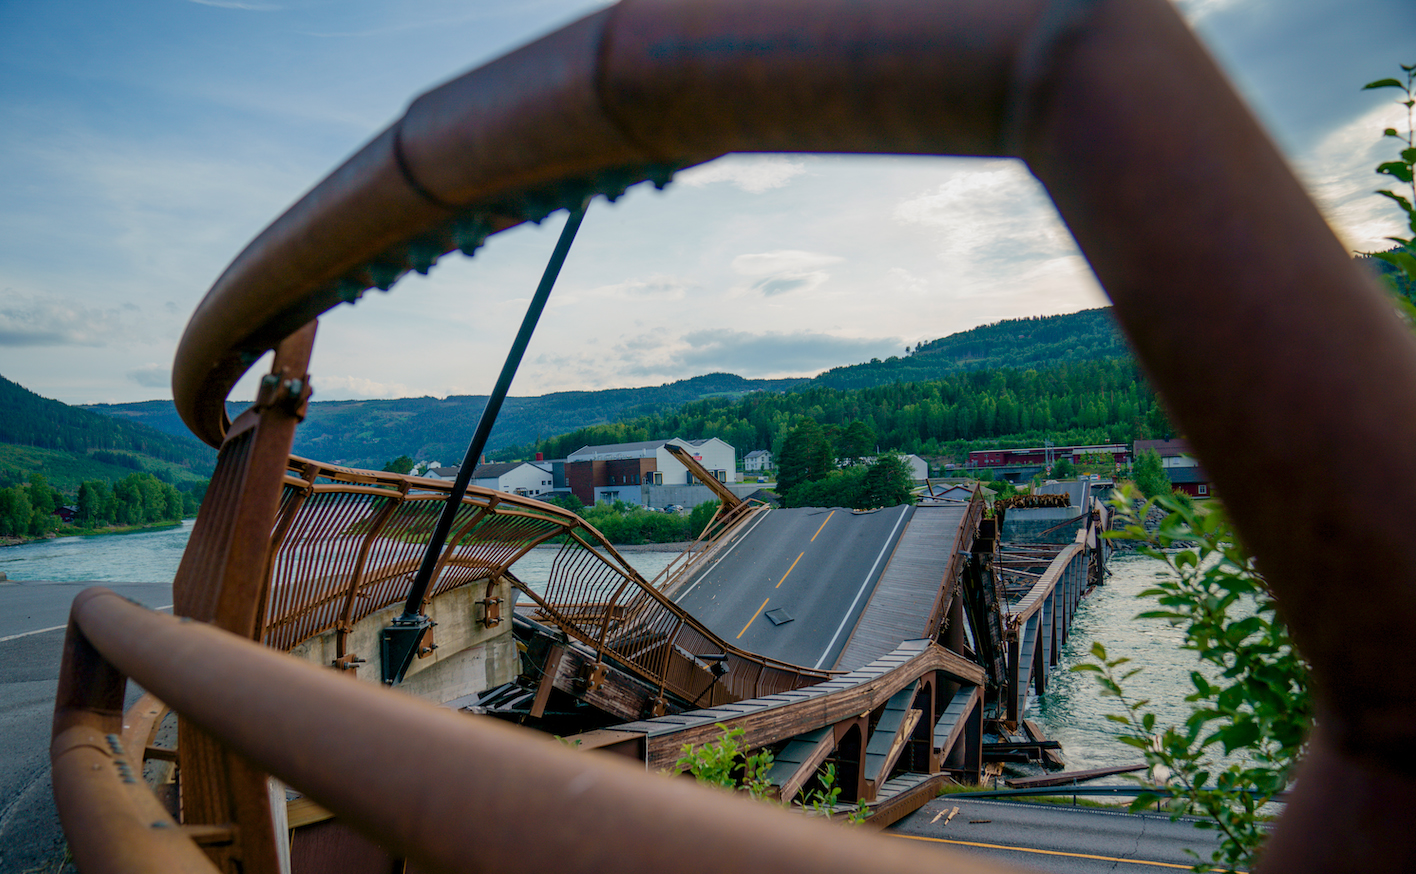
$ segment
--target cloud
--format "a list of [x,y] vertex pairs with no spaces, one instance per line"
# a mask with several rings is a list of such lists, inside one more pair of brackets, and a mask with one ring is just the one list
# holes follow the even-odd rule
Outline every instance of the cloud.
[[401,383],[386,383],[355,376],[320,376],[312,375],[310,380],[316,399],[326,400],[358,398],[389,398],[410,397],[419,394]]
[[47,298],[10,296],[0,298],[0,346],[104,346],[119,330],[119,319],[115,311],[94,309],[73,302]]
[[721,370],[748,376],[813,373],[842,363],[897,354],[905,343],[899,338],[853,338],[814,332],[768,333],[756,334],[728,329],[707,329],[688,333],[664,345],[660,354],[629,368],[646,374],[694,374]]
[[831,276],[826,271],[815,268],[844,261],[839,257],[798,250],[776,250],[763,253],[739,255],[731,261],[733,270],[740,275],[761,277],[748,286],[766,296],[772,296],[794,291],[811,290],[825,283]]
[[139,385],[149,388],[169,388],[171,384],[171,371],[167,366],[155,363],[151,363],[129,370],[126,374],[128,378]]
[[989,161],[983,169],[959,172],[936,188],[898,202],[892,216],[899,224],[919,227],[933,234],[939,258],[955,263],[1006,263],[1062,257],[1075,253],[1075,245],[1037,181],[1019,163],[1008,161]]
[[593,288],[589,295],[625,299],[683,300],[690,292],[701,290],[702,286],[698,283],[667,274],[656,273],[644,279],[629,280],[619,283]]
[[758,194],[787,185],[792,179],[807,172],[805,162],[778,156],[769,156],[749,158],[730,156],[682,172],[674,178],[677,183],[691,187],[700,187],[719,182],[727,182],[746,192]]
[[1180,11],[1190,22],[1195,23],[1212,14],[1223,11],[1244,0],[1176,0],[1176,4]]
[[1378,175],[1374,168],[1380,163],[1397,159],[1398,139],[1379,136],[1384,128],[1405,129],[1405,112],[1401,106],[1390,103],[1378,106],[1349,123],[1330,131],[1294,168],[1340,238],[1349,248],[1359,251],[1385,250],[1393,244],[1386,237],[1403,234],[1402,212],[1394,203],[1373,193],[1378,189],[1395,189],[1399,194],[1404,187],[1389,177]]

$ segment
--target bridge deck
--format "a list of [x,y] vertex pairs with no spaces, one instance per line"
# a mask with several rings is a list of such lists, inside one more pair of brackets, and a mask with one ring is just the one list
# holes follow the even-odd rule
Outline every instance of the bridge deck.
[[[724,639],[756,654],[811,668],[830,668],[837,660],[915,508],[893,507],[865,513],[839,508],[802,508],[771,510],[692,577],[675,597],[677,604]],[[919,637],[921,627],[902,634],[883,649],[886,653],[903,639]]]
[[969,504],[937,506],[921,506],[916,508],[899,540],[834,668],[851,670],[867,664],[895,649],[901,641],[931,634],[930,620],[943,584],[957,575],[959,550],[968,549],[969,543],[961,543],[963,524],[968,516]]

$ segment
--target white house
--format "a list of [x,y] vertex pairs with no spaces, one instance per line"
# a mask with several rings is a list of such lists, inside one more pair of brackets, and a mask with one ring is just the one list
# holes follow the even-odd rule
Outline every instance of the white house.
[[723,483],[739,482],[735,448],[717,438],[689,441],[677,437],[658,440],[584,447],[569,454],[565,461],[566,480],[573,493],[588,505],[603,500],[622,500],[632,503],[645,503],[645,487],[689,485],[688,470],[663,447],[673,444],[683,448]]
[[[718,438],[710,438],[692,441],[686,441],[679,438],[671,438],[662,444],[673,443],[682,447],[721,482],[739,482],[735,448]],[[661,445],[656,449],[656,468],[653,479],[653,485],[672,485],[687,484],[691,482],[687,468]]]
[[745,472],[759,472],[772,469],[772,453],[768,450],[755,450],[748,453],[744,458],[743,466]]
[[530,462],[505,462],[479,464],[473,473],[472,484],[518,495],[534,497],[553,490],[553,474],[547,467],[542,467]]
[[[530,462],[480,463],[474,471],[469,484],[519,495],[534,497],[553,490],[553,476],[549,464],[538,465]],[[428,478],[449,481],[455,480],[460,470],[460,466],[432,468],[424,475]]]

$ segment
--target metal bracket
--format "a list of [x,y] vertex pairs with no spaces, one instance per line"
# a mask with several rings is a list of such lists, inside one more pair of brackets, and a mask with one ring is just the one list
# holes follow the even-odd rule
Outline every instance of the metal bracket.
[[283,374],[270,373],[264,376],[260,382],[254,406],[260,409],[281,407],[298,420],[303,421],[307,412],[312,390],[307,378],[299,377],[286,378]]
[[383,682],[387,685],[394,685],[402,681],[414,657],[426,657],[437,647],[432,642],[431,630],[436,624],[426,616],[416,615],[411,617],[400,617],[381,631],[380,640]]
[[500,597],[488,597],[478,601],[483,607],[483,615],[481,621],[484,626],[489,627],[493,627],[498,625],[502,622],[501,609],[501,605],[504,600]]
[[366,663],[365,659],[359,658],[355,653],[348,653],[333,660],[331,664],[336,670],[343,671],[357,671],[357,666]]
[[587,674],[585,678],[585,691],[588,693],[595,692],[604,685],[607,669],[607,665],[597,662],[587,667]]
[[649,702],[649,716],[652,718],[663,716],[668,712],[668,701],[661,695],[656,697]]

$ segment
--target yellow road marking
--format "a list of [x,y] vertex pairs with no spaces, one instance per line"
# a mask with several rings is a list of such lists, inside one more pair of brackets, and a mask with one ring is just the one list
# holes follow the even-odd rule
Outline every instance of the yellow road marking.
[[1160,867],[1193,870],[1191,865],[1112,857],[1099,855],[1075,853],[957,840],[953,840],[892,833],[892,837],[973,847],[1006,850],[1045,855],[1068,857]]
[[809,542],[813,542],[830,519],[835,511],[832,509],[828,515]]
[[737,639],[740,639],[753,622],[762,611],[770,599],[771,598],[765,600],[749,621],[744,627],[742,631],[737,635]]
[[790,574],[796,565],[800,558],[804,556],[804,550],[792,564],[775,587],[773,588],[780,588],[781,585]]

